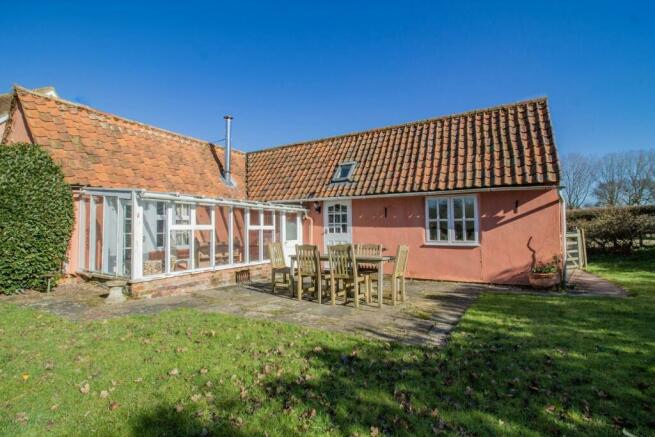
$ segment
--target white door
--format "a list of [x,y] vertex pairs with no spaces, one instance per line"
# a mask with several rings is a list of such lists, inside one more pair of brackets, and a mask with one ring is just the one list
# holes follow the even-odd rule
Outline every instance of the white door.
[[350,201],[336,201],[334,202],[325,202],[324,207],[324,239],[325,247],[335,244],[352,243],[352,209]]
[[281,216],[282,220],[281,227],[281,238],[283,242],[283,248],[286,260],[285,258],[287,266],[290,265],[290,255],[294,255],[296,250],[296,245],[302,244],[302,229],[300,221],[301,217],[296,213],[285,212]]

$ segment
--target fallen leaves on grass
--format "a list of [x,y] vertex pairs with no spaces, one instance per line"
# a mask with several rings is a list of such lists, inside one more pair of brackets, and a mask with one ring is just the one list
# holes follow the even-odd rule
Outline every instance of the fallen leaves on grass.
[[15,418],[18,423],[22,425],[26,425],[28,421],[28,417],[26,413],[24,412],[20,412],[16,414]]
[[108,397],[109,396],[109,392],[106,390],[102,390],[99,395],[101,399],[104,399]]
[[84,382],[80,385],[79,389],[80,393],[84,395],[87,395],[90,391],[90,386],[88,383]]

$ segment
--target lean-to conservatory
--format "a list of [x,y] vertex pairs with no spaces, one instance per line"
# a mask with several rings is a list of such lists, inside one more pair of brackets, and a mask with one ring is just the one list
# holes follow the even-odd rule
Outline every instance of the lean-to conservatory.
[[282,241],[287,246],[301,243],[303,208],[296,206],[165,193],[157,193],[140,190],[82,189],[79,210],[80,236],[79,240],[80,272],[93,275],[122,277],[133,281],[161,278],[192,272],[200,272],[262,264],[268,261],[266,244],[273,241]]

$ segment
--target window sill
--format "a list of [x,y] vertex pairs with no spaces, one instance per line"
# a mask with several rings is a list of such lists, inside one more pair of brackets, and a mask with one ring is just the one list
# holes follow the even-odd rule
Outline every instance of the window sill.
[[472,247],[479,247],[481,243],[477,242],[449,242],[429,241],[425,241],[422,246],[435,247],[465,247],[463,248]]

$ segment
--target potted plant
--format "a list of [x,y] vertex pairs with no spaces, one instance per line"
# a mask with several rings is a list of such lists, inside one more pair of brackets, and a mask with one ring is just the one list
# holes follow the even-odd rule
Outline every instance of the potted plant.
[[529,283],[533,288],[542,289],[547,289],[556,286],[560,283],[559,261],[556,256],[551,262],[545,263],[536,263],[528,274]]

